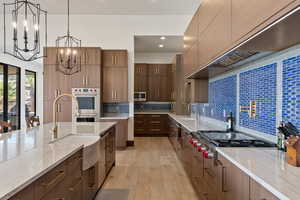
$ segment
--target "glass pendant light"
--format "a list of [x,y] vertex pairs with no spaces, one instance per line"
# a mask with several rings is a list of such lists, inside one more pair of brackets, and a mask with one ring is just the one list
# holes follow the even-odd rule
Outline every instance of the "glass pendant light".
[[32,61],[43,57],[47,54],[41,55],[41,26],[43,26],[44,38],[45,46],[47,46],[47,11],[41,9],[39,4],[34,3],[27,0],[16,0],[12,3],[4,3],[4,53],[11,55],[23,61]]
[[66,75],[71,75],[81,71],[82,54],[81,51],[81,40],[78,39],[70,35],[70,5],[69,0],[67,0],[68,11],[67,16],[67,35],[63,36],[57,38],[56,43],[56,70],[61,72]]

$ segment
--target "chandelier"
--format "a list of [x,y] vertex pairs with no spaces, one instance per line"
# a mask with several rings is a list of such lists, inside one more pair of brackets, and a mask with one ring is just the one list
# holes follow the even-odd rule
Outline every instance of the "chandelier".
[[39,4],[33,3],[27,0],[16,0],[12,3],[4,3],[4,53],[11,55],[23,61],[32,61],[44,57],[41,53],[41,26],[44,26],[44,38],[45,46],[47,46],[47,11],[41,9]]
[[67,2],[68,9],[67,20],[67,35],[63,36],[57,38],[56,43],[56,70],[61,72],[66,75],[71,75],[81,71],[81,40],[78,39],[70,35],[70,7],[69,0]]

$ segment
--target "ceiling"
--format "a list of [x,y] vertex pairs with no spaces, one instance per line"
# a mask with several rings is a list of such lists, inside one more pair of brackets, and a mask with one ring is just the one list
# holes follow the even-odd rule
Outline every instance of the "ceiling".
[[[164,53],[171,52],[178,52],[178,53],[183,51],[183,36],[163,36],[167,39],[163,40],[160,40],[161,36],[135,36],[135,43],[134,41],[135,52],[146,53],[155,53],[166,52]],[[159,48],[159,44],[160,46],[161,44],[165,46],[163,48]]]
[[[185,14],[190,15],[194,14],[200,3],[200,0],[84,0],[70,0],[70,4],[71,14],[85,14],[122,15],[173,15]],[[42,9],[46,9],[49,14],[65,14],[67,10],[66,6],[67,4],[67,0],[30,0],[33,2],[37,2],[41,4]],[[13,0],[5,0],[5,2],[10,2]]]

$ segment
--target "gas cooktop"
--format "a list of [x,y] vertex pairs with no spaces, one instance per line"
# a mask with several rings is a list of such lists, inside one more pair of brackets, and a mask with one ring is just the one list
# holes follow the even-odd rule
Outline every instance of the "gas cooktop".
[[268,142],[264,140],[243,133],[235,132],[215,131],[198,131],[199,136],[209,142],[219,147],[273,147],[277,146],[273,143]]

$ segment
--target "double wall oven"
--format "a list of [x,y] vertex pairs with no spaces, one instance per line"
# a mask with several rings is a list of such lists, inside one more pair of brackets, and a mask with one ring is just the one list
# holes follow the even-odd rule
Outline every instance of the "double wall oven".
[[74,98],[72,104],[72,118],[73,122],[95,122],[100,116],[100,89],[98,88],[73,88],[72,91],[73,96],[76,98],[76,102]]

